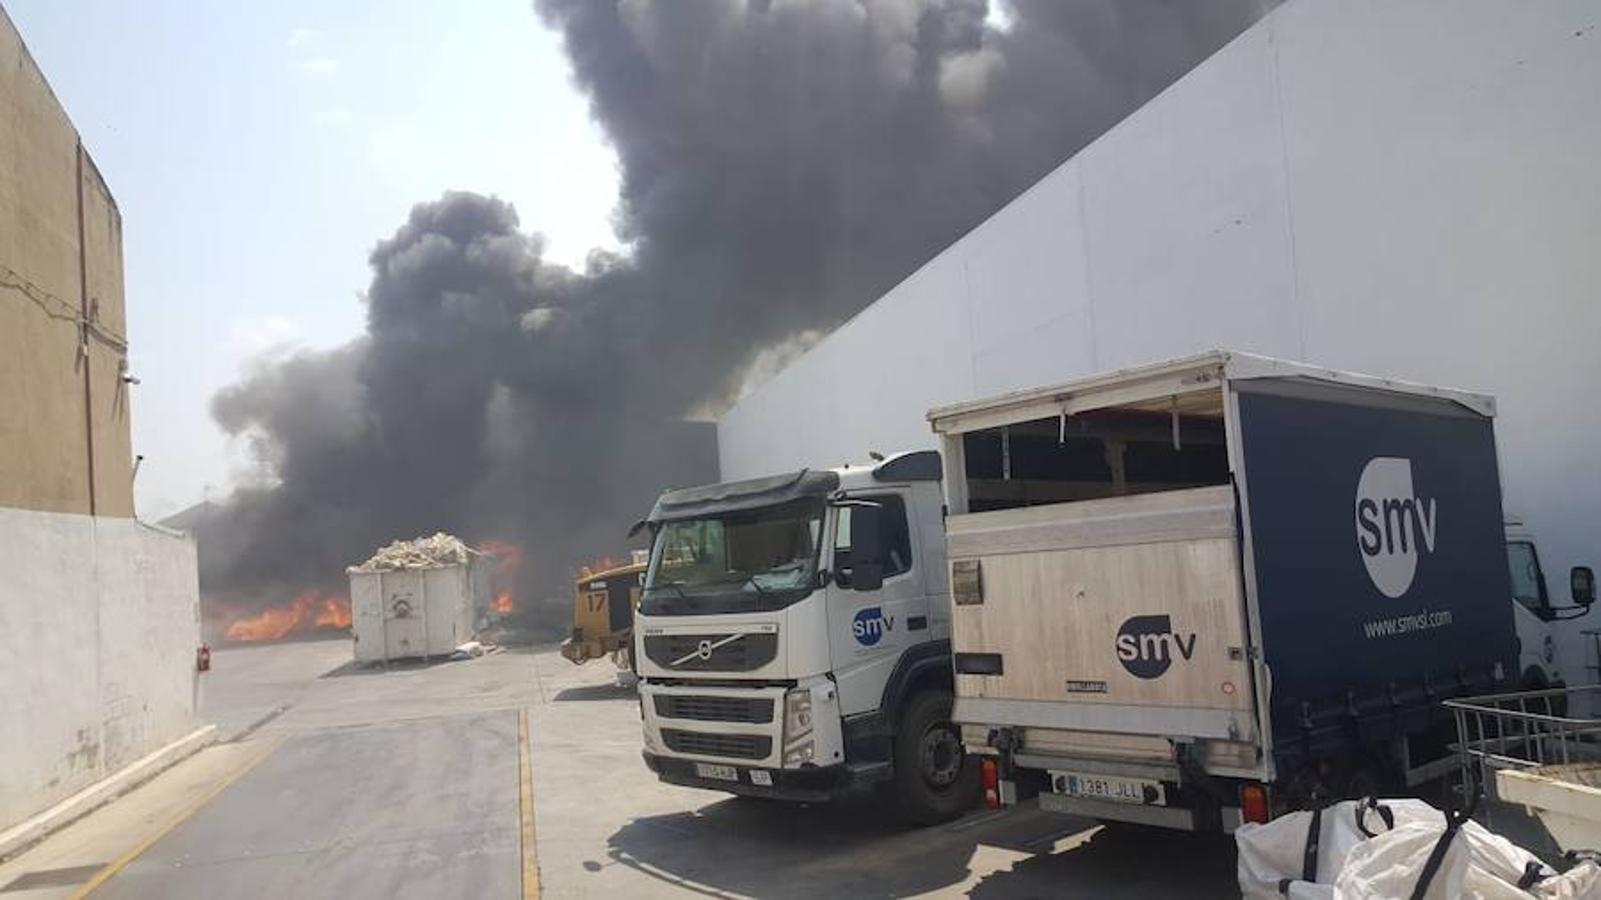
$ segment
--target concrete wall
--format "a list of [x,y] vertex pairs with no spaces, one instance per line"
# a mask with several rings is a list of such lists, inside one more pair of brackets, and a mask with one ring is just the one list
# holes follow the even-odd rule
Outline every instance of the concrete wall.
[[197,571],[194,542],[128,519],[0,509],[0,675],[0,831],[89,785],[197,728],[195,651],[200,639]]
[[[943,253],[729,411],[719,424],[720,458],[725,479],[864,458],[868,450],[934,446],[923,415],[931,406],[1217,347],[1249,350],[1337,367],[1492,392],[1500,399],[1499,438],[1508,508],[1531,519],[1557,596],[1565,598],[1568,566],[1601,563],[1601,400],[1601,47],[1601,17],[1587,0],[1411,0],[1291,0]],[[1584,676],[1577,637],[1564,648],[1569,678]]]
[[131,437],[127,390],[121,379],[126,350],[120,212],[74,129],[4,11],[0,10],[0,261],[0,448],[0,507],[119,516],[132,515]]

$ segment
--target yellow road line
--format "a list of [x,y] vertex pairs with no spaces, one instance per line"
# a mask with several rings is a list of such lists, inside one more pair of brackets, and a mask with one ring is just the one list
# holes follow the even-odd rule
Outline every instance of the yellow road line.
[[70,895],[71,900],[80,900],[96,890],[164,837],[197,813],[209,803],[267,758],[280,745],[275,742],[230,774],[134,847],[101,869],[88,881]]
[[520,834],[522,877],[522,895],[525,900],[536,900],[540,895],[540,890],[535,837],[533,795],[526,709],[518,709],[518,753],[520,800]]

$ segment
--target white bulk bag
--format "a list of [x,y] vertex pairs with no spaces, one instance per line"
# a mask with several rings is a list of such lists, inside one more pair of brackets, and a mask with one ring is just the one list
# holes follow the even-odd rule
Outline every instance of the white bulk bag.
[[[1477,900],[1526,900],[1531,897],[1564,900],[1601,897],[1601,870],[1592,862],[1582,862],[1559,876],[1534,855],[1471,820],[1458,826],[1420,900],[1455,900],[1462,897]],[[1332,896],[1338,900],[1349,898],[1411,897],[1446,828],[1444,813],[1437,813],[1431,821],[1407,823],[1354,847],[1334,881]],[[1537,878],[1526,889],[1518,885],[1532,870]]]
[[[1239,851],[1238,876],[1243,896],[1251,900],[1284,897],[1300,900],[1360,900],[1413,897],[1447,831],[1451,834],[1421,896],[1427,900],[1542,898],[1546,900],[1601,898],[1601,870],[1594,862],[1582,862],[1559,876],[1530,853],[1472,821],[1448,820],[1447,814],[1420,800],[1370,800],[1342,801],[1320,811],[1290,813],[1264,825],[1244,825],[1235,833]],[[1314,820],[1319,823],[1317,844],[1310,848],[1307,841]],[[1313,879],[1307,881],[1309,849],[1315,852]]]
[[[1441,813],[1425,802],[1412,799],[1380,800],[1369,799],[1341,801],[1323,809],[1319,815],[1309,811],[1291,812],[1264,824],[1244,824],[1234,833],[1238,850],[1238,879],[1244,897],[1255,900],[1284,897],[1309,900],[1327,900],[1334,897],[1333,882],[1351,850],[1369,837],[1410,822],[1441,821]],[[1315,817],[1320,824],[1316,855],[1315,882],[1304,881],[1308,832]]]

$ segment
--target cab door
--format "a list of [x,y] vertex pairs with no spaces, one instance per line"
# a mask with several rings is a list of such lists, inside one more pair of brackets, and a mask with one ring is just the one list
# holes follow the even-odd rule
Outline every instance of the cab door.
[[[905,494],[887,491],[853,494],[835,506],[832,537],[831,572],[827,604],[831,668],[839,685],[841,713],[847,715],[878,710],[886,681],[904,649],[929,638],[929,620],[922,551]],[[876,551],[883,581],[875,590],[860,590],[857,582],[858,564],[871,565],[870,561],[861,558],[863,550]],[[862,536],[859,524],[877,518],[876,541]]]
[[1552,632],[1549,596],[1538,553],[1531,539],[1509,537],[1506,544],[1514,604],[1514,623],[1520,647],[1519,680],[1521,689],[1542,688],[1562,680],[1556,645]]

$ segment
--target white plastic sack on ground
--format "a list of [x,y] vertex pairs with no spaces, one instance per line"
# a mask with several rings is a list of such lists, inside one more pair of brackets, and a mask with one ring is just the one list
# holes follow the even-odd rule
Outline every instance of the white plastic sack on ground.
[[[1308,831],[1314,815],[1308,811],[1289,814],[1264,825],[1244,825],[1235,833],[1239,852],[1238,875],[1243,896],[1252,900],[1281,897],[1309,900],[1361,900],[1411,897],[1448,824],[1444,813],[1420,800],[1403,799],[1374,801],[1343,801],[1322,810],[1315,883],[1302,880]],[[1594,863],[1582,863],[1559,876],[1526,851],[1470,820],[1457,828],[1423,898],[1434,900],[1465,898],[1492,900],[1535,897],[1550,900],[1601,898],[1601,871]],[[1527,890],[1516,887],[1532,863],[1539,866],[1540,878]],[[1379,813],[1379,806],[1390,812],[1389,823]]]
[[[1532,854],[1470,820],[1455,833],[1436,872],[1422,897],[1428,900],[1454,900],[1461,897],[1477,900],[1512,900],[1533,897],[1560,900],[1601,897],[1601,871],[1592,863],[1583,863],[1558,876]],[[1334,881],[1334,898],[1410,897],[1446,828],[1444,815],[1437,813],[1433,821],[1407,823],[1355,846]],[[1517,887],[1531,863],[1539,867],[1541,877],[1527,889]]]
[[[1243,896],[1252,900],[1264,900],[1286,896],[1300,900],[1326,900],[1335,896],[1333,882],[1353,848],[1368,838],[1361,829],[1376,835],[1390,829],[1381,810],[1387,811],[1395,827],[1415,821],[1443,821],[1440,812],[1421,800],[1400,799],[1373,801],[1342,801],[1324,809],[1320,817],[1319,846],[1316,883],[1301,882],[1308,831],[1314,816],[1311,812],[1292,812],[1265,824],[1244,824],[1235,833],[1238,852],[1238,877]],[[1287,893],[1280,893],[1280,883],[1291,879]]]

